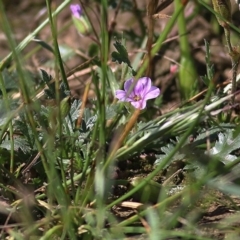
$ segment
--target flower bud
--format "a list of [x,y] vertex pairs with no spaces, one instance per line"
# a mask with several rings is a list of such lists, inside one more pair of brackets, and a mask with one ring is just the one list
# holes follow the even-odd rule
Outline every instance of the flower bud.
[[71,96],[69,96],[65,97],[61,102],[60,105],[61,117],[64,118],[67,116],[70,111],[71,106],[70,97]]
[[91,32],[91,26],[89,22],[87,17],[85,16],[81,7],[79,4],[73,4],[69,6],[72,13],[72,17],[73,23],[76,28],[80,34],[87,34]]

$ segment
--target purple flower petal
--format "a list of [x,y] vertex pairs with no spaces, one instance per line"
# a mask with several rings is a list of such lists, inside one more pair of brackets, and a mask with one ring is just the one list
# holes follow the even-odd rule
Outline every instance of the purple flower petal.
[[139,100],[141,101],[133,101],[131,102],[132,106],[133,106],[137,109],[139,109],[140,107],[141,110],[145,108],[146,106],[146,101]]
[[131,104],[134,108],[139,109],[140,108],[141,110],[142,105],[142,101],[134,101],[136,102],[132,101]]
[[129,102],[133,101],[133,99],[128,97],[127,96],[126,92],[122,90],[116,90],[115,95],[115,97],[119,99],[120,101],[124,101]]
[[[151,79],[147,77],[142,77],[137,81],[135,86],[131,86],[134,84],[134,79],[129,79],[125,82],[124,86],[124,90],[118,90],[115,92],[116,98],[117,98],[121,101],[130,102],[135,108],[139,109],[144,109],[146,106],[146,102],[148,99],[152,99],[158,97],[160,93],[160,89],[156,87],[152,86]],[[130,92],[128,92],[131,87],[134,90],[129,93]]]
[[124,83],[124,90],[127,92],[133,83],[135,81],[133,79],[129,79],[125,81],[127,82]]
[[121,101],[125,101],[126,99],[126,92],[122,90],[116,90],[115,95],[115,97],[119,99]]
[[146,101],[142,101],[142,105],[141,109],[142,109],[146,108]]
[[144,101],[145,100],[156,98],[160,95],[160,89],[156,87],[152,86],[149,91],[149,93],[148,91],[144,97]]
[[151,79],[147,77],[142,77],[144,78],[140,78],[137,82],[134,88],[134,90],[135,94],[141,96],[143,98],[146,93],[148,92],[151,87]]
[[77,18],[80,18],[82,14],[82,9],[80,5],[78,4],[72,4],[70,5],[70,9],[71,11],[73,16]]
[[[133,86],[134,80],[132,79],[128,79],[124,84],[124,89],[127,95],[130,99],[133,99],[135,95],[134,93],[134,89]],[[128,92],[131,87],[132,85],[132,91],[130,92]]]

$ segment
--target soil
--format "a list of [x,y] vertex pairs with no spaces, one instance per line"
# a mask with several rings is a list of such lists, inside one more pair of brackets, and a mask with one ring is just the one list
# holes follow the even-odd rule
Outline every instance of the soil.
[[[211,17],[209,13],[205,12],[196,16],[188,26],[188,36],[191,44],[192,52],[198,72],[200,77],[206,74],[204,38],[210,43],[211,55],[211,61],[214,65],[215,69],[215,78],[217,82],[223,82],[231,79],[231,64],[224,41],[224,36],[219,40],[219,34],[215,33],[210,22]],[[177,27],[175,27],[169,35],[169,42],[164,45],[158,56],[154,58],[154,66],[153,73],[154,85],[159,87],[163,96],[163,104],[161,108],[162,114],[174,108],[180,101],[180,97],[177,87],[175,74],[170,72],[170,66],[172,62],[179,62],[180,53],[179,50]],[[222,225],[231,220],[234,224],[232,225],[234,229],[240,227],[240,221],[236,219],[231,219],[231,216],[239,210],[240,200],[234,197],[231,203],[228,198],[219,192],[214,192],[215,197],[213,201],[205,202],[199,201],[199,208],[198,230],[205,233],[207,237],[214,239],[226,239],[226,237],[232,237],[234,233],[233,229],[224,229],[224,231],[216,230],[216,225]],[[28,35],[46,16],[45,1],[33,0],[31,1],[23,0],[21,1],[4,1],[8,17],[14,33],[14,39],[18,43]],[[88,36],[79,36],[73,26],[70,26],[59,35],[59,44],[64,44],[69,46],[75,50],[80,49],[82,53],[81,56],[77,55],[66,62],[67,72],[85,61],[84,55],[88,47],[91,42]],[[153,160],[148,160],[143,156],[139,156],[141,160],[138,166],[133,165],[134,160],[129,160],[127,169],[120,165],[116,167],[114,175],[112,176],[115,180],[122,179],[130,179],[137,176],[143,177],[147,175],[152,169]],[[25,61],[30,70],[36,72],[40,69],[44,69],[48,72],[54,74],[54,70],[46,64],[53,56],[46,50],[42,50]],[[80,71],[69,77],[69,82],[71,87],[72,95],[77,98],[81,98],[86,82],[90,76],[89,71]],[[116,23],[115,30],[120,32],[135,29],[137,34],[141,31],[139,25],[134,19],[134,15],[128,12],[122,13],[120,11]],[[112,211],[118,218],[123,219],[128,217],[136,212],[134,203],[138,203],[138,199],[128,199],[132,202],[127,206],[115,206]],[[4,34],[0,30],[0,60],[9,53],[8,43]],[[59,28],[69,23],[71,19],[70,12],[67,7],[57,18]],[[37,38],[47,41],[51,36],[49,27],[47,25],[39,34]],[[168,18],[167,17],[156,21],[156,33],[163,29]],[[126,192],[127,186],[115,186],[113,198]],[[233,9],[233,20],[236,26],[240,27],[240,13]],[[171,17],[174,7],[171,5],[163,10],[161,13]],[[185,178],[180,171],[178,178],[174,180],[176,185],[182,185]],[[166,174],[161,173],[155,180],[162,184],[166,178]],[[38,45],[33,41],[23,52],[26,53]],[[147,239],[144,235],[141,236],[132,236],[126,239]],[[179,219],[180,225],[174,230],[178,231],[184,223],[182,219]],[[130,55],[134,53],[134,48],[127,43],[127,47],[131,48]],[[203,90],[204,86],[200,78],[199,84]],[[54,1],[57,7],[62,1]],[[191,11],[191,3],[186,11]],[[206,197],[206,194],[213,195],[211,191],[203,195]],[[111,11],[109,16],[113,16],[114,11]],[[146,6],[142,3],[142,9]],[[178,168],[173,173],[177,171],[182,168]],[[94,95],[94,90],[90,93]],[[93,18],[97,17],[93,14]],[[147,19],[143,19],[145,23]]]

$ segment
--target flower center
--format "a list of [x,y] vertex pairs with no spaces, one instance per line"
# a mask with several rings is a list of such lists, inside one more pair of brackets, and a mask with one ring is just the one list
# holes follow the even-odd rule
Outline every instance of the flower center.
[[133,97],[134,101],[138,101],[141,100],[141,97],[136,95]]

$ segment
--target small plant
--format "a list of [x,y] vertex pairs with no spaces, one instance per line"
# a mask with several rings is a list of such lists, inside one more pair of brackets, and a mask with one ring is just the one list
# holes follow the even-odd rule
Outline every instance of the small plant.
[[[8,56],[1,56],[0,67],[0,239],[60,239],[126,239],[130,237],[149,239],[216,239],[220,235],[228,239],[237,239],[239,192],[239,113],[235,80],[239,58],[239,46],[232,46],[230,39],[231,20],[229,3],[214,2],[214,10],[200,0],[191,7],[187,1],[176,1],[174,8],[168,3],[153,1],[144,2],[132,1],[80,1],[80,5],[72,3],[69,8],[70,0],[65,0],[58,6],[47,0],[42,6],[47,9],[45,20],[17,45],[13,28],[13,22],[5,2],[0,1],[0,24],[10,49]],[[208,19],[210,14],[216,14],[219,24],[224,28],[233,69],[232,79],[217,83],[215,79],[219,76],[224,77],[226,63],[219,65],[220,54],[214,61],[213,45],[188,33],[188,28],[195,18],[202,24],[202,15]],[[228,214],[223,220],[217,219],[213,228],[208,225],[215,206],[225,208]],[[172,16],[166,16],[160,11],[168,6],[172,9]],[[197,58],[196,49],[204,49],[205,57]],[[40,39],[43,28],[48,28],[48,38]],[[32,69],[32,61],[40,57],[41,61],[37,63],[37,71]],[[179,31],[177,38],[175,29],[176,23]],[[228,92],[230,82],[234,91]],[[23,12],[32,19],[32,14]],[[208,32],[213,23],[204,23],[209,25]],[[220,40],[220,47],[225,47]]]

